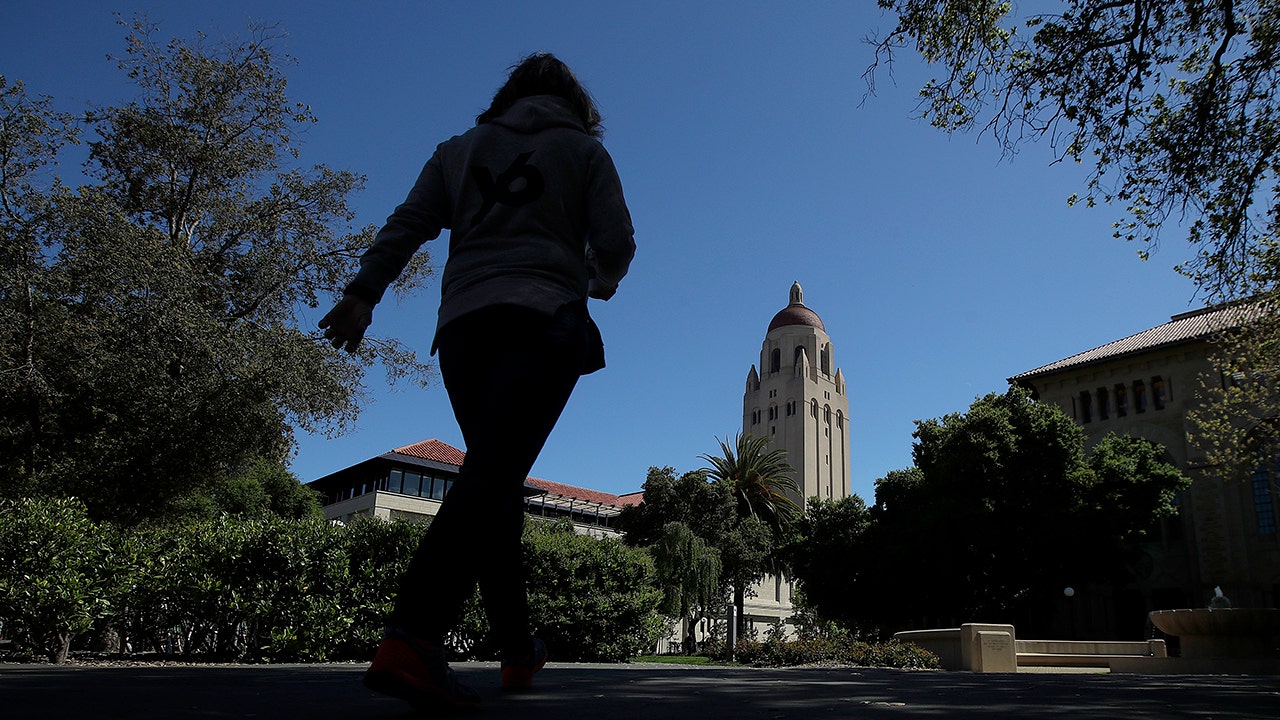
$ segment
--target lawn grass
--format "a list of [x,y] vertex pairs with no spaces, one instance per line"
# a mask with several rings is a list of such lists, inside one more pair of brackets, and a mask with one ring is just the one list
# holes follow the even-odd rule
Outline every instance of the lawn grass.
[[703,656],[661,655],[647,655],[635,658],[633,662],[668,664],[697,665],[704,665],[711,664],[710,658]]

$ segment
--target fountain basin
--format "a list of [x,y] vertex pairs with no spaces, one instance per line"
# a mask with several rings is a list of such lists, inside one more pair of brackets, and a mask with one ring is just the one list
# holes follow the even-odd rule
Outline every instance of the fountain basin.
[[1280,608],[1202,608],[1154,611],[1149,614],[1151,622],[1163,632],[1180,638],[1181,656],[1185,658],[1253,658],[1270,657],[1273,653],[1273,637],[1280,633]]

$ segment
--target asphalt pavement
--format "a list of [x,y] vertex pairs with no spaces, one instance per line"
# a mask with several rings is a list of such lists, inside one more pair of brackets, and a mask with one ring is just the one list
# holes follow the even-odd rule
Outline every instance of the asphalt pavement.
[[[708,720],[988,718],[1028,719],[1051,718],[1212,718],[1225,719],[1280,718],[1280,676],[1077,674],[983,674],[949,671],[907,671],[877,668],[810,668],[768,669],[631,664],[625,665],[549,664],[536,678],[536,692],[510,696],[501,693],[496,663],[463,663],[453,666],[484,697],[481,710],[465,717],[534,720]],[[343,664],[311,665],[118,666],[0,664],[0,719],[167,720],[182,718],[220,718],[398,720],[418,717],[406,704],[368,692],[359,682],[364,665]]]

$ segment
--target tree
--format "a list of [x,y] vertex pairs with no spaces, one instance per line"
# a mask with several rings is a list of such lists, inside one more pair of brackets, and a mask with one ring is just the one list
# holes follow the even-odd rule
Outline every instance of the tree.
[[[662,534],[650,549],[654,562],[658,586],[663,590],[663,600],[658,610],[667,616],[680,619],[685,628],[693,628],[699,620],[710,616],[721,603],[720,580],[722,568],[719,549],[708,545],[682,522],[669,522],[664,526]],[[686,644],[686,652],[693,652],[694,648]]]
[[[730,593],[740,622],[745,623],[744,606],[749,587],[770,572],[781,573],[784,559],[779,551],[800,509],[788,494],[799,494],[782,450],[765,451],[765,442],[748,435],[739,435],[732,446],[721,440],[722,456],[701,456],[714,467],[677,475],[673,467],[651,468],[643,487],[644,503],[624,509],[619,520],[628,544],[651,548],[661,541],[669,523],[679,523],[689,528],[698,540],[719,553],[719,597],[724,598]],[[669,584],[666,589],[670,594],[679,591]]]
[[791,574],[797,580],[807,605],[824,610],[827,618],[838,621],[844,627],[857,625],[858,606],[848,600],[877,590],[864,587],[864,578],[859,569],[866,566],[866,559],[861,556],[867,549],[866,535],[871,523],[870,513],[861,497],[855,494],[838,500],[809,499],[804,513],[797,525],[795,536],[785,549]]
[[876,57],[864,75],[872,93],[879,67],[892,65],[896,51],[911,47],[942,72],[921,89],[920,113],[946,132],[980,129],[991,134],[1006,154],[1014,154],[1025,141],[1047,140],[1059,160],[1091,165],[1083,198],[1073,195],[1067,202],[1124,206],[1114,236],[1139,243],[1145,260],[1170,223],[1184,228],[1196,255],[1178,270],[1194,280],[1210,304],[1250,297],[1260,300],[1260,319],[1233,334],[1215,359],[1223,375],[1248,377],[1255,382],[1247,393],[1210,392],[1212,403],[1196,415],[1204,447],[1230,473],[1247,476],[1259,460],[1280,451],[1280,397],[1273,379],[1280,374],[1280,240],[1280,6],[1270,0],[1062,0],[1018,19],[1014,4],[1003,0],[879,0],[879,6],[897,15],[894,29],[870,40]]
[[201,494],[190,499],[181,514],[193,517],[210,517],[220,515],[234,515],[250,518],[262,518],[271,515],[298,520],[324,520],[323,512],[316,492],[302,484],[298,478],[281,463],[260,458],[250,464],[243,472],[221,480],[216,486],[205,489]]
[[[247,471],[260,459],[281,462],[292,445],[292,427],[339,430],[356,414],[364,370],[378,357],[393,376],[427,380],[426,367],[395,340],[375,341],[357,357],[342,356],[301,326],[300,310],[325,302],[351,273],[371,230],[350,231],[349,195],[361,188],[362,178],[350,172],[299,164],[299,133],[315,120],[307,106],[292,101],[271,44],[279,36],[269,27],[252,27],[248,38],[213,45],[204,37],[158,43],[155,27],[140,19],[131,22],[126,51],[117,64],[139,88],[135,100],[86,112],[82,122],[98,136],[89,143],[88,184],[73,191],[56,179],[43,183],[63,146],[78,141],[79,129],[69,116],[52,112],[48,99],[29,97],[21,83],[0,82],[0,228],[4,258],[0,308],[0,469],[3,494],[83,497],[93,515],[134,522],[179,511],[193,496]],[[401,280],[402,289],[416,287],[430,272],[421,253]]]
[[[1122,547],[1150,538],[1158,520],[1177,516],[1176,494],[1187,487],[1188,480],[1168,459],[1167,451],[1157,443],[1141,438],[1108,433],[1093,449],[1088,458],[1088,465],[1094,476],[1085,500],[1092,527],[1099,529],[1098,535],[1114,540]],[[1141,523],[1143,518],[1149,519],[1146,524]]]
[[677,476],[674,467],[649,467],[646,479],[642,485],[643,503],[623,508],[619,518],[619,526],[623,531],[626,542],[634,547],[650,547],[660,540],[667,523],[678,522],[690,528],[698,537],[715,548],[731,528],[736,518],[735,504],[727,486],[709,482],[705,471],[690,471]]
[[705,470],[713,482],[726,486],[736,501],[738,519],[720,547],[727,577],[732,583],[738,622],[745,627],[745,599],[749,586],[763,578],[767,572],[779,573],[783,571],[783,559],[778,550],[802,509],[792,498],[799,496],[799,489],[793,477],[794,470],[787,464],[785,449],[767,450],[768,438],[739,433],[731,447],[725,440],[718,440],[722,455],[701,455],[712,466]]
[[721,456],[705,455],[699,456],[712,465],[706,471],[711,480],[727,484],[736,500],[739,517],[758,517],[777,534],[781,534],[800,514],[800,506],[791,498],[799,496],[799,489],[793,477],[794,470],[786,463],[786,450],[779,448],[767,450],[768,438],[739,433],[731,447],[725,440],[716,439],[721,449]]
[[[1024,390],[1013,388],[1003,395],[991,394],[976,400],[966,413],[916,423],[913,468],[889,474],[876,482],[876,501],[861,531],[812,523],[801,549],[812,557],[819,553],[850,558],[850,574],[861,590],[855,596],[823,591],[823,580],[804,590],[822,614],[887,629],[929,623],[1008,622],[1068,582],[1122,582],[1134,578],[1136,544],[1159,518],[1173,514],[1173,495],[1190,481],[1164,459],[1164,449],[1144,440],[1111,436],[1101,441],[1090,458],[1085,455],[1083,430],[1055,406],[1034,402]],[[855,523],[859,514],[845,508]]]
[[[687,614],[681,608],[679,618],[687,618],[700,612],[707,616],[723,610],[734,579],[739,575],[743,561],[734,532],[738,521],[735,500],[727,484],[709,481],[705,470],[696,470],[677,475],[674,467],[650,468],[642,486],[644,502],[623,509],[618,519],[627,545],[646,548],[654,559],[658,583],[664,594],[665,611],[674,617],[672,611],[690,600]],[[701,599],[701,588],[710,572],[714,552],[716,582],[712,597]],[[693,539],[678,539],[672,526],[689,529]],[[683,548],[671,547],[684,544]]]
[[[1248,325],[1244,329],[1226,332],[1216,339],[1210,360],[1219,373],[1201,378],[1201,394],[1207,401],[1187,414],[1191,438],[1204,452],[1209,463],[1219,466],[1227,477],[1243,479],[1267,476],[1258,474],[1269,466],[1276,468],[1276,458],[1280,456],[1280,307],[1276,304],[1280,297],[1273,293],[1271,297],[1262,297],[1251,303],[1242,303],[1237,310]],[[1273,486],[1280,478],[1280,470],[1273,470],[1269,477]]]

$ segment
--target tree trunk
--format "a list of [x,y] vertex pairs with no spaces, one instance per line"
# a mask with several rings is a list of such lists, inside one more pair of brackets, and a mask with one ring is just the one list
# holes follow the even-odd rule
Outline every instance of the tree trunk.
[[70,647],[74,635],[69,632],[59,632],[56,637],[54,651],[50,653],[52,663],[57,664],[65,663],[68,659]]

